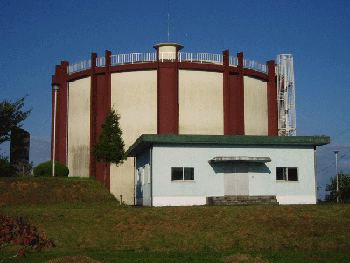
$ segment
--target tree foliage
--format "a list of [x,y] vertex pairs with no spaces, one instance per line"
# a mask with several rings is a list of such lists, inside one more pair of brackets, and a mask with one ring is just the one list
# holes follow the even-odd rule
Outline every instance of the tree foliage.
[[[34,176],[52,176],[52,164],[53,166],[52,160],[45,162],[40,164],[33,169],[33,172]],[[66,165],[60,162],[56,161],[55,162],[55,176],[64,177],[68,177],[69,173],[69,170]]]
[[[339,183],[339,201],[342,202],[350,202],[350,174],[348,174],[340,173],[339,175],[338,173]],[[326,191],[330,192],[326,197],[326,201],[335,202],[337,201],[337,177],[331,177],[331,183],[326,185]]]
[[24,101],[27,96],[27,95],[20,99],[15,102],[13,102],[5,100],[4,101],[0,103],[0,121],[1,125],[0,132],[0,144],[6,141],[10,141],[10,137],[11,129],[14,127],[20,127],[23,125],[19,124],[23,121],[30,115],[32,108],[26,111],[22,111],[21,108],[22,109],[24,105]]
[[[122,131],[119,124],[120,115],[113,109],[108,112],[108,113],[102,126],[102,131],[99,136],[99,140],[96,143],[92,151],[92,155],[95,157],[98,162],[104,161],[106,164],[106,168],[108,164],[113,163],[117,165],[122,164],[125,159],[126,161],[126,153],[124,148],[125,144],[122,138]],[[106,178],[106,170],[105,171],[105,180]]]
[[3,156],[0,155],[0,177],[5,177],[10,176],[10,163],[8,159],[10,158]]

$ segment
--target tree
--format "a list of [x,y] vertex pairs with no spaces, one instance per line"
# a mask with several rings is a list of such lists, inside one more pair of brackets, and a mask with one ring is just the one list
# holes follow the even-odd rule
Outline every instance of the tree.
[[[350,202],[350,174],[345,174],[342,172],[338,174],[339,186],[339,198],[340,202]],[[337,201],[337,177],[331,177],[331,183],[326,185],[326,191],[330,192],[326,197],[326,201],[335,202]]]
[[107,168],[110,163],[113,163],[117,165],[122,164],[127,157],[124,148],[125,144],[122,138],[122,131],[119,124],[120,115],[116,113],[117,112],[113,109],[108,112],[108,113],[102,126],[102,132],[100,133],[98,142],[95,145],[91,153],[95,157],[98,162],[104,161],[106,165],[105,167],[104,180],[104,184],[106,184],[106,176]]
[[0,132],[0,144],[6,141],[10,141],[10,137],[11,129],[14,127],[20,127],[23,125],[19,124],[23,121],[30,115],[32,108],[26,111],[21,110],[24,105],[24,102],[25,98],[29,95],[27,95],[20,99],[15,102],[13,102],[5,100],[4,101],[0,103],[0,121],[1,125]]
[[0,177],[5,177],[10,176],[10,163],[8,159],[10,158],[3,156],[0,155]]

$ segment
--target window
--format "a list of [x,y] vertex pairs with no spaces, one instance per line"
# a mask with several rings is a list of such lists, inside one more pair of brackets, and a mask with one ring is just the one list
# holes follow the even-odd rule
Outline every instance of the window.
[[192,167],[172,167],[171,170],[171,179],[172,181],[185,180],[194,180],[194,168]]
[[276,167],[276,180],[283,181],[298,181],[298,169],[295,167]]

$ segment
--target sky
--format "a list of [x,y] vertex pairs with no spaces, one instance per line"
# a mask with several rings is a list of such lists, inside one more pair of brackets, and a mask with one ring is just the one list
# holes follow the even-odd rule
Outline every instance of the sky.
[[335,0],[331,1],[314,0],[274,1],[185,0],[163,0],[93,1],[89,0],[61,1],[39,0],[0,0],[0,101],[7,100],[15,101],[28,93],[25,109],[33,108],[30,117],[23,122],[23,128],[28,131],[38,144],[42,142],[46,150],[51,134],[51,82],[57,65],[62,61],[67,61],[71,64],[91,58],[91,52],[97,53],[100,58],[109,50],[114,54],[154,52],[153,45],[168,42],[168,8],[170,12],[170,42],[184,45],[183,52],[209,53],[220,54],[229,48],[231,57],[242,51],[245,58],[261,62],[275,60],[278,54],[292,54],[294,58],[297,135],[325,135],[331,137],[331,144],[318,150],[319,156],[318,168],[320,180],[325,183],[335,171],[335,159],[333,150],[339,150],[339,168],[350,173],[350,106],[349,102],[350,74],[350,1]]

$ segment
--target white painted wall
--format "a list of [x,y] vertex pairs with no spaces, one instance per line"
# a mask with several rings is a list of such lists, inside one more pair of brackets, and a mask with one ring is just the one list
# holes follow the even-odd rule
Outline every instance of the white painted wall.
[[223,112],[223,74],[215,72],[196,71],[190,70],[179,70],[179,134],[210,134],[223,135],[224,131]]
[[244,108],[245,130],[245,135],[268,135],[268,112],[267,89],[267,83],[257,79],[248,76],[244,76]]
[[[224,196],[224,173],[230,173],[235,172],[234,168],[235,164],[217,165],[209,164],[208,160],[220,156],[238,156],[261,157],[270,157],[272,161],[265,164],[267,165],[248,164],[249,188],[249,195],[276,195],[278,201],[282,204],[315,204],[316,200],[314,166],[314,153],[312,147],[298,148],[294,147],[282,148],[260,147],[251,148],[249,147],[223,147],[185,146],[153,146],[152,162],[153,164],[152,170],[153,182],[152,188],[153,200],[153,206],[180,205],[204,205],[207,196]],[[276,181],[276,167],[299,167],[298,182],[286,182]],[[171,181],[171,167],[194,167],[194,181]]]
[[79,79],[68,83],[69,94],[68,124],[68,161],[69,177],[89,177],[90,149],[90,109],[91,77]]
[[159,59],[160,61],[167,60],[175,60],[176,58],[176,46],[170,46],[166,45],[164,46],[160,46],[159,49]]
[[[127,150],[141,134],[157,134],[157,72],[153,70],[151,71],[140,71],[117,73],[111,74],[111,103],[114,108],[121,116],[120,123],[123,135],[122,136],[125,143],[125,149]],[[111,177],[110,179],[111,193],[119,199],[122,194],[123,202],[130,205],[134,205],[134,158],[129,158],[122,165],[118,167],[111,165],[110,173]]]

